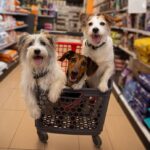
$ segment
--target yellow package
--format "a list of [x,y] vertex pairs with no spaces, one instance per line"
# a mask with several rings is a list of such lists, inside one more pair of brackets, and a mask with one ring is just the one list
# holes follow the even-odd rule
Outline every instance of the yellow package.
[[136,39],[134,42],[134,46],[136,50],[138,59],[140,59],[142,62],[147,64],[150,65],[150,38],[142,38],[140,39]]

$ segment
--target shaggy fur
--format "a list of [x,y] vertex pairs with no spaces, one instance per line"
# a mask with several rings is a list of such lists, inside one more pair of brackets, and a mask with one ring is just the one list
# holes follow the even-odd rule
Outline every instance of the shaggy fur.
[[81,17],[81,22],[84,34],[84,39],[82,52],[84,55],[89,57],[97,63],[99,67],[98,68],[97,72],[92,76],[90,78],[88,81],[88,82],[91,87],[99,88],[101,90],[99,91],[106,92],[108,89],[108,81],[113,74],[114,72],[114,59],[113,44],[112,40],[110,36],[110,29],[109,25],[111,22],[112,21],[110,17],[103,15],[99,15],[87,16],[86,14],[82,14]]
[[22,77],[21,84],[23,89],[24,97],[25,95],[25,100],[31,114],[31,115],[34,119],[38,119],[40,117],[41,113],[39,106],[37,104],[37,100],[35,99],[35,95],[34,90],[36,83],[35,79],[33,77],[33,70],[36,74],[40,74],[41,72],[48,71],[48,72],[45,76],[38,79],[38,84],[42,90],[49,90],[49,92],[48,96],[50,101],[54,103],[57,101],[60,95],[62,90],[64,87],[66,82],[66,78],[65,74],[61,69],[61,68],[58,64],[56,56],[54,41],[52,37],[48,34],[44,33],[39,33],[41,34],[36,34],[32,35],[26,34],[22,35],[19,40],[18,45],[21,52],[21,56],[20,58],[22,66]]
[[93,75],[96,71],[98,67],[98,65],[88,57],[85,56],[74,52],[73,51],[69,51],[65,53],[64,53],[60,59],[58,60],[60,61],[64,61],[66,59],[68,60],[67,77],[67,86],[68,86],[74,89],[81,89],[85,84],[85,82],[89,76]]

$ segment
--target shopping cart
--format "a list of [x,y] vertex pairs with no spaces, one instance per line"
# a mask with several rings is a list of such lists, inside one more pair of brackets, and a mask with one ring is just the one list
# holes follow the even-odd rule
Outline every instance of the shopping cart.
[[[42,114],[41,118],[35,121],[35,124],[37,129],[37,133],[41,142],[46,143],[48,139],[48,132],[53,133],[69,134],[80,135],[92,135],[92,138],[95,145],[99,148],[102,143],[101,139],[98,135],[102,132],[105,118],[111,91],[111,80],[109,83],[110,90],[105,93],[101,93],[98,89],[89,88],[85,88],[78,90],[68,89],[64,89],[61,95],[59,101],[55,104],[51,104],[50,101],[41,102],[43,107],[39,107],[42,109]],[[76,43],[68,42],[57,42],[57,50],[59,57],[65,52],[69,50],[71,50],[80,52],[81,48],[81,43],[77,42]],[[65,71],[67,66],[67,62],[62,62],[61,65]],[[43,110],[47,108],[48,109],[48,113]]]

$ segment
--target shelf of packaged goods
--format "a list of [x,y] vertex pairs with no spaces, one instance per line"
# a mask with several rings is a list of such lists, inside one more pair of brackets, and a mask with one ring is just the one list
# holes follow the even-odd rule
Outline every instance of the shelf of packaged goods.
[[146,67],[149,71],[150,69],[150,65],[148,64],[146,64],[140,60],[138,60],[142,66]]
[[2,46],[0,46],[0,50],[3,50],[17,43],[16,42],[16,41],[12,42],[11,42]]
[[116,13],[123,12],[127,11],[127,7],[117,10],[111,10],[105,11],[101,11],[101,13]]
[[49,32],[51,34],[66,35],[75,36],[83,36],[83,33],[79,32],[72,32],[64,31],[60,31],[56,30],[58,31],[54,30],[41,29],[40,31],[43,32],[41,31]]
[[55,17],[54,16],[42,15],[38,15],[39,18],[49,18],[54,19]]
[[141,30],[132,28],[122,27],[112,26],[111,28],[113,29],[125,31],[136,33],[141,34],[148,36],[150,36],[150,32],[148,31]]
[[103,4],[110,2],[108,1],[100,1],[102,2],[98,2],[92,7],[94,8],[98,7]]
[[[55,11],[57,10],[45,8],[38,8],[38,10],[47,11]],[[31,10],[31,8],[29,7],[23,7],[21,8]]]
[[119,88],[115,82],[113,82],[113,88],[117,94],[117,95],[127,110],[129,114],[130,114],[132,118],[136,123],[139,128],[147,140],[149,143],[150,141],[150,132],[148,130],[139,119],[133,110],[128,103],[126,99],[123,95],[122,93],[121,95],[121,92]]
[[8,64],[8,69],[3,72],[4,73],[0,75],[0,81],[1,81],[14,69],[19,63],[19,59],[18,59],[14,61],[13,62]]
[[119,48],[134,58],[136,58],[136,54],[133,52],[132,52],[127,48],[120,45],[114,45],[114,47],[118,47]]
[[0,14],[9,15],[13,15],[24,16],[28,16],[28,14],[17,12],[0,12]]
[[57,11],[53,9],[40,8],[39,9],[39,10],[46,11]]
[[29,26],[26,24],[25,24],[21,26],[18,26],[10,28],[4,29],[6,31],[14,30],[19,29],[25,28]]

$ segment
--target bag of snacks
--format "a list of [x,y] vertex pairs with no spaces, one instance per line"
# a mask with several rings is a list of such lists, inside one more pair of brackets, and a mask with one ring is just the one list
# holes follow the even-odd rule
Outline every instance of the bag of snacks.
[[139,39],[136,39],[134,42],[134,46],[136,50],[138,59],[139,59],[144,63],[150,65],[150,38],[143,38]]

